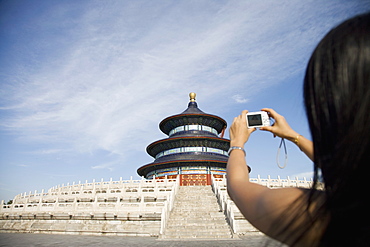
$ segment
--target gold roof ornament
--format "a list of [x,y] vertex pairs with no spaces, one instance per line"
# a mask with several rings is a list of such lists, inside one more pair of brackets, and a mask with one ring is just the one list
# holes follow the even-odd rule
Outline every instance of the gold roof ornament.
[[196,94],[197,93],[192,92],[190,94],[189,92],[190,102],[195,102]]

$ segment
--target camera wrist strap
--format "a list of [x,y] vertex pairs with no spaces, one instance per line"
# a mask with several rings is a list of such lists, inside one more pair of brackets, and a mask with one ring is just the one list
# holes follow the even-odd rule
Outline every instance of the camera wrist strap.
[[[281,138],[281,140],[277,153],[276,159],[277,165],[280,169],[284,169],[286,167],[288,159],[287,151],[286,147],[285,140],[284,138]],[[285,159],[284,164],[282,167],[280,164],[279,159],[282,143],[284,145]]]

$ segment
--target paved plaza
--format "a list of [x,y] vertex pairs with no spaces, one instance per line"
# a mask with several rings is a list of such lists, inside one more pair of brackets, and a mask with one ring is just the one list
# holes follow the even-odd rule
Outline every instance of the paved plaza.
[[94,236],[72,235],[42,234],[18,233],[0,233],[0,246],[9,246],[16,247],[33,246],[44,247],[49,246],[58,247],[67,246],[71,247],[76,246],[109,246],[140,247],[145,246],[149,247],[153,246],[160,247],[160,246],[167,247],[183,246],[188,247],[204,247],[238,247],[281,246],[281,245],[274,242],[262,235],[258,235],[243,237],[239,240],[204,240],[200,241],[196,240],[179,241],[157,240],[157,238],[151,237],[129,237],[107,236]]

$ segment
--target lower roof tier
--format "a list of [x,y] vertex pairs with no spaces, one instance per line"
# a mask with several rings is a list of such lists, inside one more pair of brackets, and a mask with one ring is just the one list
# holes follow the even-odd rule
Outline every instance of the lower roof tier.
[[183,152],[181,153],[176,153],[163,156],[160,157],[156,159],[151,164],[161,163],[166,162],[175,162],[179,160],[186,160],[191,162],[198,161],[207,160],[211,160],[223,162],[227,162],[228,158],[228,155],[216,153],[206,152]]
[[[192,171],[191,174],[201,174],[205,167],[210,170],[214,174],[218,174],[226,170],[227,161],[205,160],[177,160],[176,162],[172,161],[156,163],[151,163],[140,167],[137,171],[140,176],[144,176],[145,178],[149,178],[156,174],[160,175],[164,171],[172,171],[175,169],[179,171],[178,175],[184,170],[189,170],[190,166]],[[199,168],[200,172],[195,172],[197,167]],[[247,165],[250,174],[251,168],[248,166]]]
[[230,148],[230,140],[222,138],[217,137],[201,136],[183,136],[181,137],[176,137],[163,139],[152,143],[147,147],[147,153],[155,158],[158,153],[168,150],[181,147],[206,147],[215,148],[226,151]]

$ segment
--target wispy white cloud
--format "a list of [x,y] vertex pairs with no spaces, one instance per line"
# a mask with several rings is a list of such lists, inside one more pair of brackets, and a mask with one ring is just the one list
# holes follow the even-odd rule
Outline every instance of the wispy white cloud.
[[233,96],[232,95],[232,99],[236,101],[238,103],[245,103],[249,101],[247,98],[245,98],[242,96],[238,94]]
[[116,165],[116,162],[107,162],[109,163],[104,163],[99,165],[91,166],[91,169],[106,169],[110,171],[113,171],[114,169],[114,165]]
[[20,167],[29,167],[31,165],[20,164],[16,166]]
[[60,153],[70,152],[73,150],[69,149],[70,150],[62,149],[53,148],[51,149],[46,149],[34,150],[27,152],[27,154],[38,155],[52,155]]

